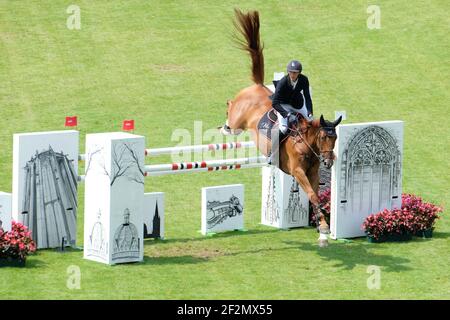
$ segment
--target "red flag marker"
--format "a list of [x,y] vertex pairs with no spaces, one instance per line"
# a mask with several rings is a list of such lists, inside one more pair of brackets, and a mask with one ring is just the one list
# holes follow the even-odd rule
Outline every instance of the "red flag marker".
[[123,123],[123,130],[127,130],[126,131],[130,130],[134,130],[134,120],[124,120]]
[[77,126],[77,116],[74,116],[70,117],[66,117],[65,120],[65,126],[68,127],[73,127]]

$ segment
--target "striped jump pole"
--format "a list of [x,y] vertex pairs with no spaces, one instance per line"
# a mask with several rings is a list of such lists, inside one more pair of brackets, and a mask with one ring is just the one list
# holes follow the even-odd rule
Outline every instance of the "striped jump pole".
[[252,164],[257,163],[261,163],[266,164],[267,161],[265,156],[258,156],[260,157],[240,158],[231,159],[215,160],[207,160],[199,162],[195,162],[177,163],[168,164],[146,165],[144,168],[144,172],[157,172],[166,171],[189,170],[201,168],[216,167],[239,165]]
[[153,176],[170,175],[174,174],[195,173],[205,172],[220,171],[225,171],[245,169],[254,168],[258,168],[263,167],[267,165],[266,163],[252,163],[250,164],[238,164],[234,165],[209,167],[191,169],[189,170],[157,171],[149,172],[145,172],[145,176]]
[[[187,146],[172,147],[158,148],[145,148],[145,156],[156,156],[160,155],[184,152],[199,153],[199,152],[210,151],[227,150],[245,148],[254,148],[256,144],[252,141],[245,141],[241,142],[235,142],[214,144],[210,144]],[[86,155],[84,154],[79,154],[79,161],[86,161]]]
[[[158,176],[175,174],[194,173],[204,172],[221,171],[225,171],[245,169],[256,168],[260,168],[268,165],[265,163],[252,163],[248,164],[241,164],[222,166],[211,166],[202,168],[198,168],[187,170],[178,170],[162,171],[144,172],[144,176]],[[85,179],[85,175],[81,175],[77,177],[79,183],[84,183]]]

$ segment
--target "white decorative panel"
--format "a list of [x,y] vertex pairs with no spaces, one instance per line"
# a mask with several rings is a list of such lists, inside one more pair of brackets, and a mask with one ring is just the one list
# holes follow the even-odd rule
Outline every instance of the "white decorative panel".
[[271,226],[284,229],[297,227],[308,226],[309,213],[309,200],[306,194],[293,177],[284,173],[279,169],[273,166],[262,167],[262,192],[261,215],[261,223],[265,225]]
[[12,214],[11,216],[12,202],[12,196],[10,193],[0,192],[0,228],[1,228],[5,231],[10,231],[11,229],[11,222]]
[[144,196],[143,218],[144,224],[144,238],[159,238],[164,239],[164,192],[154,192],[152,193],[145,193]]
[[361,226],[367,216],[385,209],[401,208],[402,182],[403,134],[403,121],[386,121],[378,122],[338,125],[337,130],[338,138],[334,149],[337,159],[332,169],[331,208],[331,238],[347,238],[365,236]]
[[236,230],[242,230],[244,227],[244,185],[240,184],[232,185],[209,187],[202,188],[202,225],[201,230],[203,234],[225,231]]
[[85,197],[84,236],[84,258],[91,260],[108,264],[114,264],[139,261],[143,261],[143,216],[144,194],[144,174],[143,176],[145,137],[119,132],[117,133],[110,133],[90,134],[86,135]]
[[78,167],[79,137],[78,131],[72,130],[41,132],[18,134],[13,135],[13,181],[12,204],[12,215],[14,220],[22,223],[29,228],[38,248],[48,248],[59,247],[63,243],[67,245],[75,245],[76,241],[77,193]]

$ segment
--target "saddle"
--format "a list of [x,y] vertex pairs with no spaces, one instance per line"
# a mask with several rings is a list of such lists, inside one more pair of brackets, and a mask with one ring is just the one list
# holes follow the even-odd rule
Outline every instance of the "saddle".
[[[275,113],[275,109],[272,108],[264,114],[260,120],[259,120],[257,128],[259,133],[264,135],[268,140],[272,141],[272,134],[278,132],[280,144],[290,136],[297,135],[297,124],[302,121],[303,118],[301,114],[291,114],[288,118],[288,125],[289,129],[286,134],[279,131],[278,118]],[[307,129],[307,124],[306,126],[303,121],[301,131],[303,134]]]

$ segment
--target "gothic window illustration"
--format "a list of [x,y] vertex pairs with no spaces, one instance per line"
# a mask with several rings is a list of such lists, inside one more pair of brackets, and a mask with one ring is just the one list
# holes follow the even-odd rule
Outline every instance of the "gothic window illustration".
[[395,138],[386,130],[378,126],[370,126],[358,132],[350,139],[348,144],[342,155],[341,177],[342,181],[340,185],[339,196],[340,194],[340,204],[346,206],[348,212],[361,212],[374,213],[385,208],[391,208],[392,200],[401,197],[401,154]]
[[89,245],[87,249],[87,256],[94,256],[98,257],[102,259],[107,259],[108,251],[108,244],[105,238],[106,236],[104,228],[101,221],[101,211],[99,210],[97,215],[97,219],[92,228],[92,230],[89,236]]
[[77,174],[74,168],[73,160],[69,159],[63,152],[56,153],[50,145],[47,150],[40,152],[36,151],[36,153],[26,164],[24,168],[25,172],[23,187],[24,195],[21,207],[22,220],[32,233],[32,238],[36,243],[38,248],[50,248],[60,246],[63,237],[66,245],[74,245],[76,236],[77,195]]
[[236,196],[232,195],[228,201],[208,201],[207,206],[207,225],[208,229],[211,229],[217,225],[222,223],[225,220],[242,214],[243,210],[243,206],[241,205],[241,201]]
[[140,241],[137,229],[135,225],[130,222],[130,213],[129,209],[125,209],[123,217],[124,218],[123,222],[117,229],[114,235],[114,239],[112,259],[113,261],[119,259],[131,259],[140,257]]

